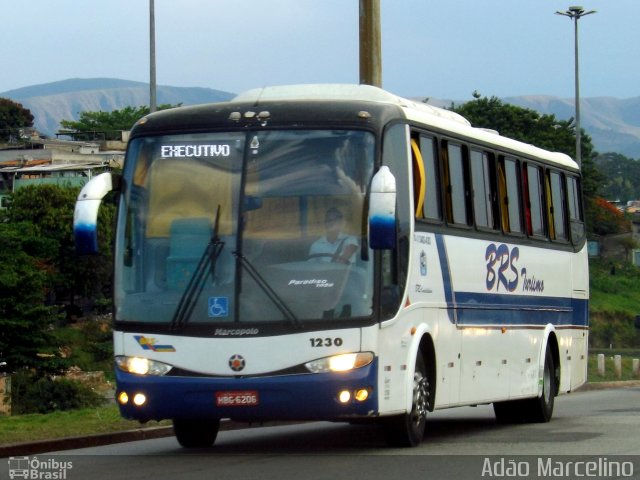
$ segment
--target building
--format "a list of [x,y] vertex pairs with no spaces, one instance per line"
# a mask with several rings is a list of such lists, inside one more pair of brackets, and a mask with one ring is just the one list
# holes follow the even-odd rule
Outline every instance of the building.
[[49,139],[32,138],[23,148],[12,148],[0,149],[0,208],[4,197],[17,189],[27,185],[51,184],[77,186],[82,186],[94,175],[110,169],[121,168],[124,160],[124,149],[126,144],[122,142],[112,145],[115,149],[103,150],[99,143]]

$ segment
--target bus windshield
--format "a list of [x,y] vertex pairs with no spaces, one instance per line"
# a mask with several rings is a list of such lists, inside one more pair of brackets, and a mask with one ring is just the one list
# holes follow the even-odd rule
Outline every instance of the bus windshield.
[[363,240],[366,234],[365,195],[374,170],[374,134],[353,130],[263,130],[255,131],[169,135],[135,138],[130,142],[124,172],[126,191],[120,206],[118,236],[116,242],[115,321],[171,324],[175,327],[188,324],[277,323],[296,325],[311,321],[343,321],[372,316],[373,257]]

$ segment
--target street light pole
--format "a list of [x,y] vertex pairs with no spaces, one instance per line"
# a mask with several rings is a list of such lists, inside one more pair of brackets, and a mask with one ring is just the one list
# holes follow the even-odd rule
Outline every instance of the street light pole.
[[359,0],[359,23],[360,53],[360,84],[364,84],[382,87],[381,37],[380,16],[380,0]]
[[596,12],[595,10],[585,11],[583,7],[579,6],[571,6],[566,12],[557,11],[556,14],[568,17],[574,21],[575,29],[574,41],[575,55],[575,117],[576,139],[576,162],[580,168],[581,166],[581,141],[580,118],[580,104],[579,81],[579,55],[578,51],[579,47],[578,36],[578,20],[582,17]]
[[150,112],[154,112],[157,110],[156,87],[156,70],[155,47],[155,15],[154,0],[149,0],[150,33]]

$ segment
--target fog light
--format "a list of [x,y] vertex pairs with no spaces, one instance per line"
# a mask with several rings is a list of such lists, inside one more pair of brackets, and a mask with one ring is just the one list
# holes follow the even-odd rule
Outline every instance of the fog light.
[[355,394],[354,398],[358,401],[360,402],[364,402],[368,397],[369,393],[367,389],[360,389],[355,392]]
[[338,397],[340,402],[343,403],[347,403],[349,402],[351,398],[351,394],[349,391],[345,390],[340,392]]
[[123,391],[118,396],[118,402],[123,405],[127,404],[129,400],[128,395],[127,393]]
[[133,403],[137,406],[142,406],[146,401],[146,397],[145,395],[141,393],[137,393],[133,398]]

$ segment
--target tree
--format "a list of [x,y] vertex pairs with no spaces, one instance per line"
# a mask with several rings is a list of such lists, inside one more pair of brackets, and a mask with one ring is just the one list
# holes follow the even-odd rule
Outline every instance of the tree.
[[609,235],[629,232],[631,229],[631,223],[620,210],[603,198],[598,197],[592,200],[593,204],[592,208],[587,211],[588,216],[587,221],[590,226],[590,232],[599,235]]
[[599,155],[595,159],[595,163],[598,169],[602,172],[604,179],[602,189],[602,195],[609,200],[619,200],[623,202],[640,199],[640,161],[628,158],[623,155],[616,153],[608,153]]
[[[120,140],[122,131],[130,130],[135,123],[141,118],[149,114],[150,110],[148,106],[133,107],[128,106],[121,109],[117,109],[110,112],[99,111],[95,112],[87,111],[80,113],[78,121],[68,120],[61,120],[60,124],[62,128],[60,133],[70,135],[76,138],[81,138],[85,140]],[[176,107],[166,104],[158,106],[158,110],[161,110]]]
[[7,142],[15,142],[20,136],[20,130],[28,127],[32,127],[34,118],[30,111],[22,106],[21,104],[5,98],[0,98],[0,141]]
[[54,185],[41,185],[21,188],[13,194],[7,217],[13,223],[26,222],[34,226],[41,236],[51,240],[52,254],[41,260],[50,271],[50,287],[49,302],[65,301],[73,307],[77,296],[91,300],[111,296],[111,274],[113,225],[115,214],[115,207],[105,201],[100,209],[99,232],[101,256],[76,256],[72,230],[74,205],[79,192],[79,188],[67,188]]
[[[502,135],[549,150],[565,153],[573,158],[575,157],[575,123],[573,118],[565,121],[556,119],[555,115],[546,114],[542,115],[533,110],[504,103],[496,97],[482,97],[474,91],[474,100],[457,107],[452,105],[452,110],[468,119],[476,127],[488,128],[496,130]],[[581,144],[583,157],[592,161],[595,155],[590,136],[582,131]]]
[[57,349],[50,332],[49,326],[57,321],[57,316],[54,308],[45,306],[45,298],[48,291],[50,270],[48,262],[55,254],[55,246],[51,240],[43,237],[35,225],[25,222],[12,223],[0,222],[0,360],[7,363],[6,370],[16,371],[22,368],[35,368],[41,370],[54,370],[58,368],[55,355]]

